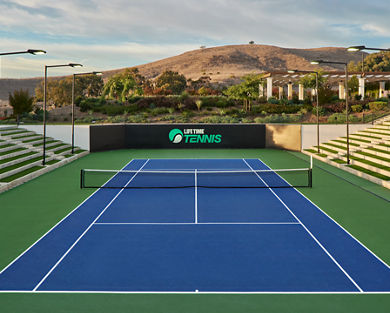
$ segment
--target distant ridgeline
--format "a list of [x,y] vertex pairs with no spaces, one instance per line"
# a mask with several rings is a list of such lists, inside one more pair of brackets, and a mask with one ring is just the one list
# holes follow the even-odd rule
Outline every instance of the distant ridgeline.
[[8,103],[9,94],[16,90],[24,89],[24,90],[28,89],[31,96],[35,96],[35,87],[39,84],[42,79],[43,78],[32,78],[28,79],[0,79],[0,100],[7,101]]

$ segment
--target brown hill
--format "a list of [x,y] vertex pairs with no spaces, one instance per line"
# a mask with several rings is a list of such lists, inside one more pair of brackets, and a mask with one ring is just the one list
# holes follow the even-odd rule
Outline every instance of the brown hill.
[[[140,73],[148,78],[155,78],[161,73],[166,70],[172,70],[184,74],[187,78],[196,79],[204,75],[210,76],[214,82],[221,82],[228,81],[232,78],[241,77],[246,74],[273,71],[283,71],[289,69],[312,70],[319,66],[309,64],[311,60],[318,59],[340,61],[354,61],[356,62],[361,60],[361,54],[351,53],[347,52],[345,48],[330,47],[310,49],[300,49],[284,48],[266,45],[230,45],[228,46],[200,49],[187,52],[180,55],[138,66]],[[335,66],[331,65],[322,67],[327,70],[340,70],[343,66]],[[107,71],[107,75],[111,75],[122,70]]]
[[[283,71],[289,69],[312,70],[318,66],[309,64],[311,60],[319,59],[339,61],[360,61],[361,57],[361,53],[348,53],[345,48],[332,47],[309,49],[300,49],[284,48],[266,45],[257,45],[233,45],[200,49],[187,52],[176,56],[137,66],[141,74],[149,78],[154,78],[166,70],[171,70],[176,71],[185,75],[187,79],[197,79],[202,76],[206,75],[210,76],[213,82],[223,82],[228,83],[248,73],[255,73],[271,71]],[[39,82],[40,78],[32,79],[0,79],[0,99],[7,99],[9,93],[16,89],[27,88],[32,92],[35,85]],[[125,69],[119,69],[104,72],[104,78],[106,79],[114,74],[124,70]],[[327,70],[340,70],[343,66],[324,66],[323,68]]]

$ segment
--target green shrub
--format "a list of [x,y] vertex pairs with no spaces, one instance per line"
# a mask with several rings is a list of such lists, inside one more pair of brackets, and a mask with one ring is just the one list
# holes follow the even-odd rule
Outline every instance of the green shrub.
[[352,105],[351,108],[353,112],[357,112],[358,113],[363,111],[363,106],[359,104],[355,104],[357,105]]
[[156,116],[164,114],[170,113],[169,109],[165,107],[158,107],[156,108],[155,108],[151,110],[150,111],[150,115],[152,116]]
[[289,123],[298,122],[302,119],[302,114],[286,114],[282,113],[284,114],[276,114],[268,115],[264,117],[258,117],[253,120],[257,123]]
[[206,123],[238,123],[239,121],[239,119],[228,116],[209,116],[201,119],[201,122]]
[[269,97],[271,98],[267,98],[269,99],[267,100],[269,104],[279,104],[280,103],[279,100],[274,97]]
[[373,111],[378,111],[382,110],[387,106],[387,102],[377,101],[373,102],[368,103],[369,109]]

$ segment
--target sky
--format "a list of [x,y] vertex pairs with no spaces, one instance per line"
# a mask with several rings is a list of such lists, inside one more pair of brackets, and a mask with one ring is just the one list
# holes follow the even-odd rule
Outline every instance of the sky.
[[[390,6],[386,0],[235,0],[53,0],[0,0],[0,52],[23,51],[29,49],[42,49],[47,51],[47,55],[37,56],[24,54],[0,57],[0,78],[18,78],[43,76],[44,65],[65,64],[71,62],[82,63],[85,67],[79,71],[107,70],[140,65],[193,50],[203,46],[210,47],[234,44],[245,44],[252,40],[257,44],[264,44],[290,48],[345,47],[352,45],[361,45],[378,48],[390,48]],[[50,69],[49,75],[68,75],[75,71],[70,68]]]

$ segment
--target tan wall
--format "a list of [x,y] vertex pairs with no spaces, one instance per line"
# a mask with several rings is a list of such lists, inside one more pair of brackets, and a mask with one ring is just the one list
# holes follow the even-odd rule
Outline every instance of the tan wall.
[[297,151],[301,151],[301,125],[288,125],[270,124],[266,124],[266,147],[268,148],[283,149]]

